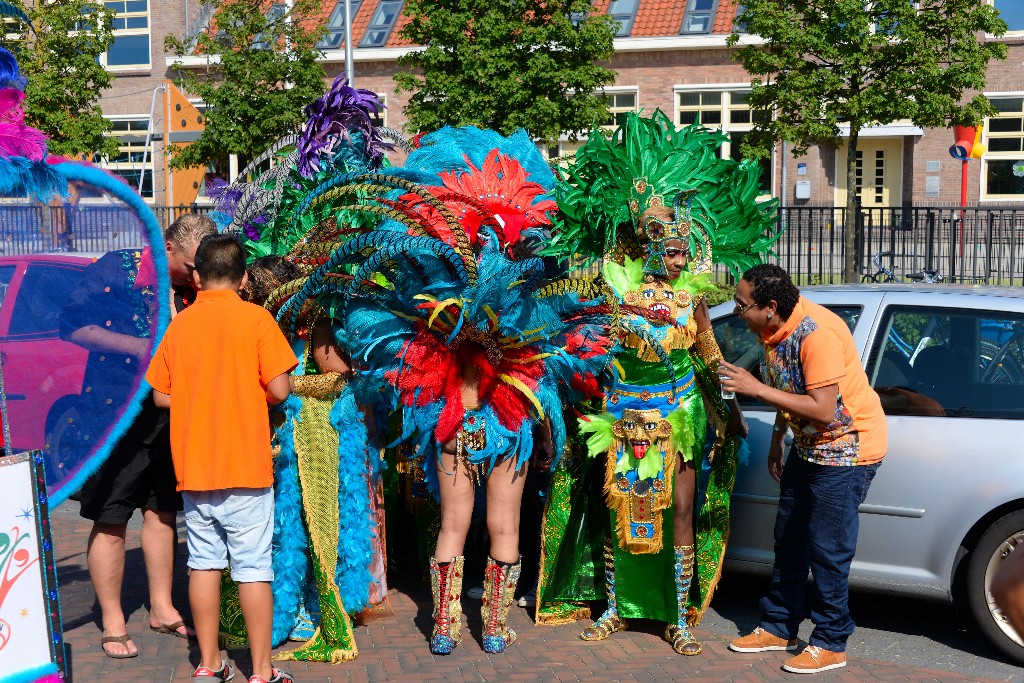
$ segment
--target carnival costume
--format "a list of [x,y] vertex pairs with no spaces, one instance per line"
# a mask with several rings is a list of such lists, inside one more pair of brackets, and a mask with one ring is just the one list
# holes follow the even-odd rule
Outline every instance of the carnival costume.
[[[630,114],[611,140],[593,134],[566,169],[567,182],[558,191],[561,221],[548,252],[604,259],[603,276],[620,303],[614,373],[607,387],[603,410],[579,420],[589,456],[605,454],[603,473],[596,473],[582,457],[569,460],[555,473],[544,526],[537,624],[564,623],[589,616],[581,601],[595,599],[603,575],[609,607],[581,637],[597,641],[626,628],[628,618],[650,618],[668,623],[665,638],[679,654],[698,655],[701,647],[689,629],[699,623],[718,580],[728,534],[729,498],[735,476],[740,439],[724,435],[729,414],[720,396],[714,372],[721,355],[710,329],[697,336],[693,310],[704,293],[710,290],[713,259],[736,273],[755,262],[771,246],[774,202],[757,203],[758,165],[718,158],[724,135],[696,125],[677,130],[659,110],[651,118]],[[702,502],[696,510],[696,546],[673,546],[673,487],[679,459],[708,467]],[[669,283],[664,257],[670,240],[679,240],[690,257],[689,268]],[[594,510],[588,487],[589,477],[599,479],[610,515],[603,520]],[[716,433],[705,463],[705,432],[710,423]]]
[[[425,136],[404,167],[387,176],[368,174],[333,179],[310,194],[300,209],[319,218],[339,212],[359,212],[384,219],[378,227],[339,245],[327,262],[315,271],[281,312],[282,324],[295,324],[309,300],[342,299],[336,314],[342,322],[339,341],[359,368],[358,381],[366,401],[383,401],[402,418],[396,441],[413,445],[412,455],[429,488],[438,494],[437,465],[445,443],[456,443],[455,476],[486,477],[496,465],[511,460],[519,470],[532,456],[534,427],[548,419],[557,453],[567,437],[561,405],[596,394],[596,376],[607,364],[609,308],[603,290],[586,281],[547,278],[542,259],[529,255],[529,244],[541,241],[555,203],[546,196],[554,178],[524,131],[506,138],[488,130],[447,128]],[[435,654],[448,654],[460,640],[462,556],[446,562],[430,561],[435,620],[430,645]],[[519,573],[519,562],[509,565],[489,559],[485,574],[483,647],[490,652],[502,652],[516,637],[505,623]],[[463,405],[461,389],[468,372],[479,377],[479,405]]]
[[[304,306],[300,329],[290,328],[301,363],[295,373],[293,394],[278,408],[279,422],[275,432],[274,608],[273,642],[276,646],[288,639],[308,641],[296,649],[279,654],[276,658],[336,662],[351,660],[357,655],[351,617],[369,618],[388,614],[383,506],[381,487],[382,462],[379,436],[367,430],[365,417],[347,377],[337,372],[323,372],[313,363],[308,340],[316,323],[330,321],[331,300],[325,299]],[[373,226],[361,215],[332,215],[315,219],[296,208],[319,186],[337,176],[374,171],[382,165],[387,142],[404,143],[394,132],[375,127],[370,120],[383,109],[375,93],[348,87],[340,76],[324,96],[305,109],[309,118],[301,135],[284,138],[253,162],[240,177],[272,158],[276,165],[253,182],[215,188],[220,222],[241,233],[251,260],[268,255],[281,255],[308,272],[324,261],[331,251],[323,245]],[[222,604],[222,628],[226,640],[237,645],[245,635],[236,591],[230,591]],[[305,280],[277,283],[264,305],[274,312]]]

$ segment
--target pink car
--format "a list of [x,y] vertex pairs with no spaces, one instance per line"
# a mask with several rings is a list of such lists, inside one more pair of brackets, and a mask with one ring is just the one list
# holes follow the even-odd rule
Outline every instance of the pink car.
[[0,356],[13,451],[44,449],[50,439],[61,438],[62,427],[74,423],[76,401],[82,390],[83,376],[88,354],[86,350],[59,337],[59,328],[62,309],[68,297],[77,285],[84,270],[94,259],[82,256],[33,254],[0,257]]

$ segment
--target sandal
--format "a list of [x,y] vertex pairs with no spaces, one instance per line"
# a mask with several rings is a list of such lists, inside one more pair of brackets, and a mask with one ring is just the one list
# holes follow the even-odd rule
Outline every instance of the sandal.
[[628,625],[625,619],[616,616],[602,617],[584,630],[580,637],[583,641],[597,641],[606,639],[613,633],[627,630]]
[[[110,658],[117,659],[125,659],[138,657],[138,650],[131,652],[128,643],[133,642],[131,638],[128,634],[117,636],[105,636],[101,638],[101,647],[105,655]],[[104,646],[109,643],[122,643],[128,651],[124,654],[111,652]]]
[[694,635],[687,629],[681,628],[677,625],[668,625],[664,633],[663,638],[672,645],[674,651],[679,654],[689,656],[694,656],[702,653],[702,647]]
[[[179,620],[170,624],[156,626],[150,625],[151,630],[157,633],[164,634],[169,634],[181,639],[186,639],[195,638],[194,633],[189,635],[188,628],[183,621]],[[181,628],[186,628],[185,632],[178,631]]]

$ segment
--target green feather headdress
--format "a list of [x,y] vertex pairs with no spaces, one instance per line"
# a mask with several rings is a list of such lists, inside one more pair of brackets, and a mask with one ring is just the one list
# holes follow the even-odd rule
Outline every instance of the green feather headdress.
[[[558,225],[544,254],[564,258],[576,258],[591,262],[602,257],[621,262],[624,257],[640,258],[642,241],[660,236],[646,234],[652,224],[663,229],[660,239],[684,238],[691,258],[691,270],[698,272],[710,269],[712,259],[738,275],[767,256],[778,235],[776,227],[776,199],[758,202],[760,166],[752,160],[737,161],[720,158],[720,147],[728,136],[696,124],[677,129],[663,112],[657,110],[649,118],[631,112],[609,140],[595,130],[566,169],[555,193],[559,206]],[[664,212],[675,206],[675,220],[650,220],[655,212]]]

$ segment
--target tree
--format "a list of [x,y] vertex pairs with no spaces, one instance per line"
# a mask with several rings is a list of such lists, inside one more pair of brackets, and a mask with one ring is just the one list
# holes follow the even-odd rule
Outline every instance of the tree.
[[[974,125],[995,111],[980,91],[985,87],[988,60],[1006,58],[1006,46],[998,42],[986,42],[980,34],[1003,35],[1008,28],[991,5],[975,0],[773,0],[745,0],[737,24],[765,40],[763,45],[750,44],[738,50],[735,55],[752,77],[751,107],[774,115],[757,117],[750,141],[744,144],[743,152],[765,157],[779,140],[795,143],[794,154],[803,155],[811,145],[841,145],[840,124],[849,124],[846,173],[847,187],[844,281],[857,281],[857,255],[862,241],[855,176],[857,144],[860,132],[867,126],[909,119],[920,127],[943,127],[951,124]],[[728,40],[733,46],[741,37],[734,33]]]
[[166,41],[167,48],[179,57],[192,53],[211,55],[210,63],[199,69],[184,69],[179,61],[173,66],[179,74],[174,83],[185,91],[202,99],[206,106],[204,130],[196,141],[173,152],[171,164],[174,169],[205,165],[231,154],[238,155],[243,165],[259,154],[280,137],[297,132],[304,119],[302,109],[324,93],[324,72],[317,60],[321,54],[314,46],[325,28],[312,19],[321,4],[320,0],[296,0],[289,11],[284,4],[269,4],[242,0],[214,0],[213,27],[196,38],[194,46],[185,41],[170,37]]
[[611,60],[616,22],[605,14],[593,14],[590,0],[407,0],[404,13],[411,19],[402,31],[402,37],[426,48],[399,57],[398,64],[411,70],[395,74],[398,91],[414,92],[405,111],[411,132],[435,130],[443,126],[479,125],[508,134],[521,127],[550,144],[565,132],[572,140],[608,118],[607,101],[594,93],[614,81],[614,71],[597,63]]
[[70,157],[92,157],[93,153],[114,154],[117,150],[117,141],[104,135],[112,126],[104,117],[98,103],[102,90],[110,86],[113,77],[97,60],[107,49],[113,41],[112,22],[114,13],[95,0],[65,0],[61,2],[23,2],[15,0],[14,5],[23,9],[32,22],[33,29],[10,23],[0,34],[0,42],[18,58],[20,70],[28,79],[23,106],[27,123],[50,135],[49,152]]

